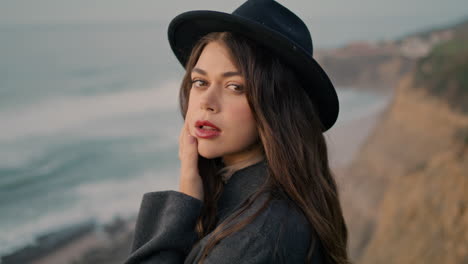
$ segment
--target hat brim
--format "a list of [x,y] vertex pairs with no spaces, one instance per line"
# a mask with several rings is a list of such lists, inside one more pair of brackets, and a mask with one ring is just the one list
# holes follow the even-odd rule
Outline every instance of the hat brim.
[[276,55],[294,69],[309,96],[312,100],[318,112],[321,121],[324,127],[323,132],[332,127],[338,118],[339,106],[339,101],[334,86],[325,72],[312,56],[280,33],[270,29],[257,22],[232,14],[214,11],[202,10],[184,12],[176,17],[170,22],[168,29],[168,38],[172,50],[184,68],[192,49],[198,40],[203,36],[211,32],[229,31],[244,35],[269,49]]

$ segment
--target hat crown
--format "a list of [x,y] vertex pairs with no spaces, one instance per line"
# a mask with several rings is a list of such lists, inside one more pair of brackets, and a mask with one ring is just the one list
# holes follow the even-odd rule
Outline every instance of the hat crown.
[[313,54],[313,47],[311,35],[305,23],[295,14],[285,7],[273,0],[249,0],[234,10],[232,14],[253,21],[262,25],[281,34],[301,48],[312,57]]

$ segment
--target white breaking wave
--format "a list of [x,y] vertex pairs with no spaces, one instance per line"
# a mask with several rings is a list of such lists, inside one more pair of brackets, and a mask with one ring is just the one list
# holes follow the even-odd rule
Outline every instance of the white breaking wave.
[[32,105],[22,109],[13,109],[0,112],[0,123],[1,129],[0,138],[0,142],[5,141],[19,140],[26,137],[50,135],[55,133],[72,132],[83,128],[87,123],[94,122],[102,122],[127,115],[138,114],[163,110],[177,109],[179,84],[178,81],[168,81],[159,85],[155,88],[151,88],[142,90],[126,91],[108,94],[88,96],[58,97]]

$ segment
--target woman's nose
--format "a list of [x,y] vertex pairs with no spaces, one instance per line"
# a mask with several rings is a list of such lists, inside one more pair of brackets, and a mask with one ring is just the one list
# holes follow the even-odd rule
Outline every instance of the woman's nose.
[[215,108],[212,106],[206,103],[204,103],[203,105],[202,103],[201,109],[213,112],[215,111]]
[[215,88],[213,84],[212,86],[207,89],[203,92],[202,97],[200,101],[200,107],[201,109],[213,112],[217,112],[219,108],[219,95],[217,94],[216,87]]

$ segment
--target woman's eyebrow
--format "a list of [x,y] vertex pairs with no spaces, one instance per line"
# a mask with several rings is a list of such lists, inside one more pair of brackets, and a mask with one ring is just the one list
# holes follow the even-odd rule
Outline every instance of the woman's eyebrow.
[[[235,72],[229,71],[231,72],[225,72],[221,75],[224,77],[238,76],[242,76],[240,72]],[[206,76],[207,75],[206,71],[203,70],[199,68],[193,68],[192,72],[196,72],[198,73]]]

